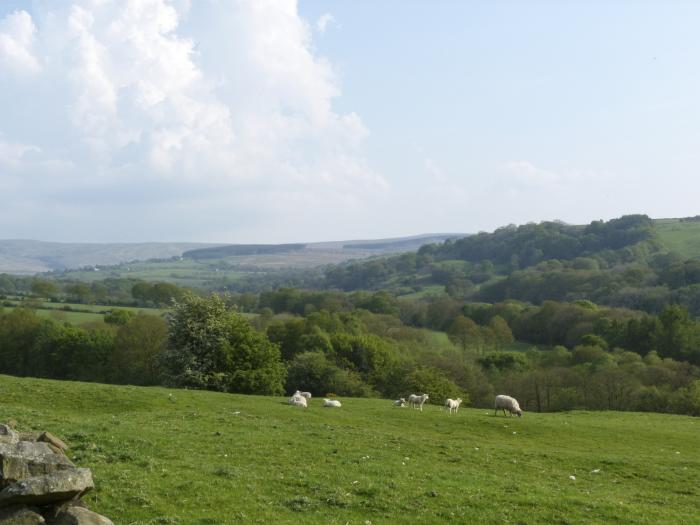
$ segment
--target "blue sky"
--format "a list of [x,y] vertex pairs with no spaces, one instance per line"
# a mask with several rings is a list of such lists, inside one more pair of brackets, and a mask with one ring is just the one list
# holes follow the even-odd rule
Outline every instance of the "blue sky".
[[0,3],[0,185],[6,204],[0,212],[0,238],[33,238],[62,241],[121,241],[176,240],[228,242],[282,242],[385,237],[431,232],[474,232],[512,223],[557,219],[578,223],[636,212],[658,217],[698,215],[700,143],[700,38],[697,34],[700,6],[697,2],[536,2],[263,0],[239,1],[135,0],[127,1],[11,0]]

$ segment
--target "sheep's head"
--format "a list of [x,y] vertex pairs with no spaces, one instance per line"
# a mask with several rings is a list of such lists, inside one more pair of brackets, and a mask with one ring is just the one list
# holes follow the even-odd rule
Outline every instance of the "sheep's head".
[[516,414],[519,416],[517,417],[522,417],[522,411],[519,407],[516,411]]

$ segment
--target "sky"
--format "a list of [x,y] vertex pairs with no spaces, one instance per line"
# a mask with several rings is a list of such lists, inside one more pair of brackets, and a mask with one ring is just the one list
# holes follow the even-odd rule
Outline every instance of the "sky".
[[0,239],[20,238],[72,242],[190,241],[195,242],[270,243],[383,238],[429,233],[490,231],[503,225],[555,219],[577,224],[638,212],[657,218],[700,215],[700,35],[700,1],[646,1],[288,0],[0,0]]

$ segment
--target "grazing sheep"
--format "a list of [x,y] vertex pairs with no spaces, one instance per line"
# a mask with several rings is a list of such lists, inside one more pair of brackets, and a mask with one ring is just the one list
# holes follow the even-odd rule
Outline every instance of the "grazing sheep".
[[448,398],[445,403],[445,408],[449,409],[450,414],[454,411],[456,414],[462,401],[461,397],[454,400],[449,398]]
[[522,415],[522,411],[516,399],[510,396],[504,395],[497,395],[495,399],[495,405],[494,416],[500,408],[504,411],[504,415],[510,415],[505,412],[507,411],[511,414],[517,414],[520,418]]
[[405,398],[398,398],[400,399],[396,400],[393,402],[394,406],[403,407],[407,406],[406,405],[406,401]]
[[308,408],[307,402],[306,398],[302,396],[295,393],[288,401],[290,405],[296,406],[300,406],[306,408]]
[[428,394],[417,395],[411,394],[408,401],[410,405],[414,408],[418,408],[422,411],[423,404],[429,399]]
[[323,406],[326,407],[334,407],[339,408],[342,406],[340,401],[336,400],[333,400],[325,398]]

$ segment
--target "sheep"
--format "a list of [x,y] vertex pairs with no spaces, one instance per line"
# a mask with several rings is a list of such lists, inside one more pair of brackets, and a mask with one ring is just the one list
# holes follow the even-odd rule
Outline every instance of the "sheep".
[[516,399],[510,396],[504,395],[497,395],[495,399],[495,405],[494,416],[500,408],[504,411],[504,415],[510,415],[505,412],[507,411],[511,414],[516,414],[520,417],[522,417],[522,411]]
[[307,399],[311,399],[312,395],[310,392],[306,392],[300,392],[300,395]]
[[456,414],[462,401],[461,397],[454,400],[449,398],[447,398],[445,404],[445,408],[449,409],[450,414],[454,411]]
[[405,398],[398,398],[400,399],[396,400],[393,402],[394,406],[403,407],[407,406],[406,405],[406,401]]
[[324,402],[323,406],[326,407],[334,407],[339,408],[342,406],[340,401],[324,398]]
[[306,398],[302,396],[295,393],[288,401],[290,405],[296,406],[300,406],[306,408],[308,408],[307,402]]
[[421,412],[423,405],[429,398],[428,394],[417,395],[411,394],[409,397],[409,403],[414,409],[419,408]]

